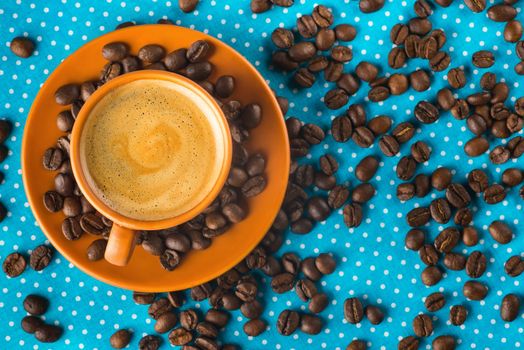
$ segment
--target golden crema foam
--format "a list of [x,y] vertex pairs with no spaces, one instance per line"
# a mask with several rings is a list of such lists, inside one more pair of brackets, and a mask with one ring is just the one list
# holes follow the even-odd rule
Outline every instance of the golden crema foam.
[[100,100],[89,115],[81,137],[80,147],[81,161],[90,186],[101,200],[119,214],[142,221],[152,221],[171,218],[191,210],[210,192],[218,177],[223,156],[216,151],[224,147],[216,135],[219,129],[218,122],[207,118],[205,113],[212,113],[206,103],[197,105],[199,97],[187,89],[167,81],[144,79],[129,83],[114,89]]

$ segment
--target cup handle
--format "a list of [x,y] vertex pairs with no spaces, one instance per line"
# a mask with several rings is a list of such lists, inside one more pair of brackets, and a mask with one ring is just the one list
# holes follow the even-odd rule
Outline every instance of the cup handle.
[[136,241],[136,231],[120,226],[114,223],[111,230],[104,255],[106,261],[117,266],[126,266],[133,253]]

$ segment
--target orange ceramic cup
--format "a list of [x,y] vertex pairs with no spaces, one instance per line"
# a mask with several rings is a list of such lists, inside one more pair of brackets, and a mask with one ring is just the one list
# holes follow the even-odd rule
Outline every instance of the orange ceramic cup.
[[[131,257],[136,243],[136,230],[142,230],[146,231],[164,229],[178,225],[188,221],[202,212],[205,208],[209,206],[218,195],[224,185],[230,169],[232,154],[232,145],[228,123],[221,109],[213,98],[199,85],[179,75],[163,71],[145,70],[126,74],[111,80],[95,91],[83,106],[75,122],[72,132],[70,147],[70,154],[72,169],[79,187],[84,196],[93,206],[99,212],[113,221],[112,227],[105,253],[105,259],[112,264],[119,266],[125,266]],[[209,192],[198,204],[188,211],[175,217],[156,221],[142,221],[127,217],[115,211],[97,197],[88,182],[81,162],[80,145],[82,132],[91,112],[96,105],[107,93],[115,88],[142,79],[149,79],[167,81],[186,89],[188,93],[194,97],[194,102],[198,105],[206,104],[206,110],[212,111],[211,115],[205,114],[209,118],[214,118],[220,129],[215,135],[221,138],[220,140],[223,145],[223,161],[215,183]]]

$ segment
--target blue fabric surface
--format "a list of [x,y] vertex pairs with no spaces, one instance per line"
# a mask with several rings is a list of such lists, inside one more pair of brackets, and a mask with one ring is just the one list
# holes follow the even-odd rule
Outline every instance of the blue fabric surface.
[[[462,284],[469,279],[465,272],[449,272],[438,286],[424,287],[419,279],[423,267],[416,253],[404,249],[404,236],[409,228],[405,222],[405,214],[416,205],[428,205],[431,200],[444,195],[435,191],[425,198],[399,203],[395,197],[395,189],[399,182],[393,171],[398,159],[381,157],[383,165],[372,182],[379,192],[365,207],[365,221],[357,229],[347,229],[339,213],[335,213],[325,222],[318,224],[310,235],[299,236],[288,233],[279,254],[292,250],[302,257],[313,256],[321,252],[333,252],[338,262],[337,272],[323,278],[318,287],[333,301],[321,315],[326,324],[323,332],[316,337],[297,332],[291,337],[280,336],[275,327],[277,317],[284,308],[306,310],[307,306],[292,292],[277,296],[265,285],[262,299],[266,307],[262,318],[268,322],[270,329],[255,339],[246,337],[241,329],[245,320],[239,312],[234,312],[233,320],[221,337],[223,341],[238,344],[244,349],[296,349],[308,346],[313,349],[344,349],[354,337],[366,340],[371,349],[395,349],[399,338],[412,334],[411,321],[419,312],[425,312],[423,298],[432,292],[443,291],[447,298],[447,306],[434,314],[435,333],[421,342],[421,348],[430,348],[431,340],[437,335],[450,334],[459,338],[459,349],[516,349],[522,347],[524,336],[524,319],[522,312],[514,323],[505,323],[500,319],[498,310],[503,294],[522,293],[523,275],[512,279],[503,272],[503,264],[510,256],[524,252],[522,204],[516,189],[511,191],[504,202],[496,206],[488,206],[479,198],[474,198],[475,224],[481,235],[480,245],[472,248],[461,246],[456,250],[465,253],[480,249],[489,259],[487,273],[479,279],[490,287],[488,297],[482,302],[469,302],[462,296]],[[320,124],[327,130],[333,117],[341,113],[327,110],[320,99],[333,84],[319,79],[311,90],[293,90],[287,83],[292,77],[267,68],[273,47],[269,36],[276,26],[294,27],[297,15],[310,13],[317,2],[302,0],[289,9],[275,8],[263,14],[252,15],[247,0],[202,1],[194,14],[184,14],[178,9],[176,0],[112,1],[23,1],[5,0],[0,5],[0,118],[8,118],[16,124],[8,143],[11,153],[1,167],[7,178],[0,188],[0,200],[9,208],[9,217],[0,224],[0,262],[12,251],[25,252],[46,241],[30,210],[23,190],[20,166],[20,148],[25,120],[32,101],[46,78],[61,61],[84,43],[113,29],[119,22],[133,20],[139,23],[154,23],[164,15],[180,25],[203,31],[226,42],[248,58],[260,71],[277,93],[291,99],[289,115]],[[130,348],[136,348],[142,334],[153,333],[153,323],[147,314],[147,308],[133,304],[130,292],[106,285],[82,273],[57,253],[53,263],[42,272],[37,273],[29,269],[19,278],[9,279],[0,273],[0,349],[107,349],[109,335],[118,328],[132,328],[135,332]],[[502,40],[503,24],[488,21],[485,13],[473,14],[458,0],[447,9],[437,7],[431,18],[435,28],[444,28],[449,39],[444,48],[452,57],[452,67],[465,66],[470,83],[458,93],[463,96],[477,90],[482,70],[471,66],[471,53],[481,49],[493,50],[497,61],[492,70],[510,85],[511,104],[521,94],[520,79],[512,70],[518,59],[514,54],[514,46]],[[393,72],[387,65],[387,54],[391,47],[389,32],[394,23],[414,17],[411,1],[389,0],[381,12],[367,15],[358,11],[358,1],[327,0],[322,3],[332,6],[336,23],[354,24],[358,30],[357,39],[350,43],[355,57],[344,69],[351,72],[359,61],[366,60],[379,64],[384,74]],[[502,166],[493,166],[486,155],[471,160],[464,154],[463,145],[473,135],[465,128],[465,121],[458,121],[445,112],[436,124],[418,129],[414,140],[425,140],[433,149],[431,161],[418,167],[418,172],[429,174],[440,165],[453,168],[455,181],[464,182],[468,172],[477,167],[486,168],[491,181],[499,182],[502,171],[508,167],[522,167],[522,161],[511,161]],[[55,344],[40,344],[20,329],[19,324],[24,314],[22,299],[31,292],[50,297],[50,308],[45,317],[48,322],[57,322],[65,328],[64,336]],[[432,100],[440,87],[446,86],[445,71],[432,76],[434,84],[430,90],[420,93],[410,90],[404,95],[390,98],[384,103],[366,104],[368,117],[380,114],[390,115],[396,123],[413,118],[412,111],[417,101],[424,98]],[[367,154],[381,155],[377,145],[363,151],[352,143],[336,144],[329,135],[321,145],[314,147],[304,163],[316,163],[319,155],[328,149],[341,163],[337,180],[356,184],[353,167]],[[387,313],[383,324],[373,326],[366,320],[355,326],[343,321],[343,299],[357,295],[367,304],[379,305]],[[25,61],[16,57],[9,51],[9,41],[17,35],[28,35],[38,43],[35,55]],[[510,245],[497,245],[487,231],[487,226],[495,219],[506,220],[515,231],[516,237]],[[448,322],[449,306],[464,304],[470,313],[464,326],[456,327]],[[417,68],[429,69],[427,61],[416,59],[398,71],[407,73]],[[349,102],[365,102],[368,88],[364,86]],[[446,225],[433,224],[426,229],[432,239]],[[403,145],[401,155],[409,154],[409,145]],[[197,306],[207,308],[207,303]]]

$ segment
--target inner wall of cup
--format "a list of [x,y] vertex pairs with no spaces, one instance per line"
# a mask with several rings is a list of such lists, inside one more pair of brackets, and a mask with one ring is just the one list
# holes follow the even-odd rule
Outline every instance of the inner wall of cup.
[[[218,107],[214,104],[206,94],[197,90],[193,90],[189,87],[185,86],[185,82],[177,82],[166,79],[149,77],[131,81],[115,88],[141,80],[155,80],[170,83],[172,88],[177,92],[183,95],[195,103],[207,118],[213,128],[217,151],[216,155],[214,176],[212,181],[212,185],[206,193],[202,193],[199,202],[191,209],[177,216],[180,216],[193,210],[207,200],[211,203],[214,198],[208,198],[210,193],[214,191],[218,184],[217,182],[225,170],[231,164],[225,164],[227,156],[227,151],[226,146],[227,142],[226,138],[231,136],[224,130],[227,125],[217,110]],[[79,156],[82,172],[91,193],[91,197],[97,198],[90,203],[100,212],[105,213],[114,221],[118,222],[117,218],[122,217],[135,222],[133,226],[140,226],[139,220],[124,215],[119,213],[106,203],[97,193],[97,187],[89,172],[86,156],[86,143],[83,141],[89,121],[89,115],[87,115],[78,145],[79,145]],[[96,103],[89,112],[89,114],[93,113],[96,108]],[[107,96],[105,93],[97,102],[99,102]],[[158,220],[160,222],[172,219],[173,218]],[[196,212],[191,216],[196,216],[200,212]]]

